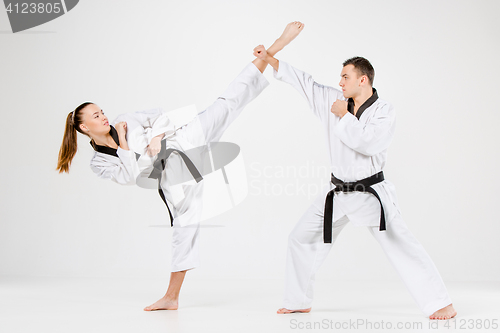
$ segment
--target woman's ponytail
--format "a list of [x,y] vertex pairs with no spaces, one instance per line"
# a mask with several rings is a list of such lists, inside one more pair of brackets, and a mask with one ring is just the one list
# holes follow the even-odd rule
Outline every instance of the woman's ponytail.
[[81,133],[87,135],[78,128],[81,123],[81,116],[80,112],[83,108],[89,104],[93,104],[90,102],[85,102],[79,106],[73,111],[67,115],[64,134],[61,146],[59,152],[58,161],[56,170],[60,173],[65,172],[69,172],[69,168],[74,157],[77,151],[77,131]]

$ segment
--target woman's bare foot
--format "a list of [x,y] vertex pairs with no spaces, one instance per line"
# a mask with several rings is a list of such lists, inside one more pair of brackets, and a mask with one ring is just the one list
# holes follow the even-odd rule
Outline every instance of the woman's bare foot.
[[297,313],[297,312],[302,313],[307,313],[311,311],[311,308],[305,309],[294,310],[290,310],[285,308],[280,308],[277,312],[278,314],[282,314]]
[[[254,55],[257,59],[253,61],[254,65],[258,68],[261,73],[263,73],[269,62],[268,56],[273,57],[276,53],[280,51],[286,46],[294,39],[298,36],[298,35],[303,29],[305,25],[300,22],[296,21],[288,24],[280,37],[266,50],[263,45],[260,45],[254,49]],[[275,62],[277,65],[277,61],[275,58]],[[271,66],[275,67],[272,63]],[[277,66],[275,69],[277,70]]]
[[430,314],[429,319],[437,319],[446,320],[455,317],[457,313],[453,307],[452,304],[449,304],[449,305],[437,311],[431,315]]
[[159,300],[153,304],[144,308],[144,311],[165,310],[177,310],[178,308],[178,299],[173,299],[165,297],[164,297]]
[[281,36],[276,40],[276,44],[279,44],[279,48],[283,48],[287,45],[294,39],[296,38],[303,29],[305,25],[306,24],[296,21],[288,24],[285,29]]

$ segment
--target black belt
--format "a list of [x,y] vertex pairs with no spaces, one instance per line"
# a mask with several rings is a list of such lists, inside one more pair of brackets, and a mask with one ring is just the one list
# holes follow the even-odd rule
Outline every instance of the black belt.
[[171,223],[171,226],[173,226],[173,219],[171,211],[168,205],[164,195],[163,190],[161,186],[162,173],[165,167],[166,162],[171,153],[178,152],[184,161],[190,172],[198,184],[203,178],[198,170],[194,164],[185,153],[179,150],[172,148],[166,149],[166,140],[161,140],[161,149],[158,155],[156,160],[153,165],[153,169],[151,173],[148,178],[158,179],[158,191],[161,198],[164,202],[168,209]]
[[324,217],[324,243],[331,243],[332,237],[333,200],[335,192],[352,192],[356,191],[363,192],[368,192],[374,195],[378,199],[381,208],[380,225],[379,231],[386,230],[384,209],[380,198],[378,194],[371,186],[384,180],[383,172],[381,170],[380,172],[371,176],[355,182],[344,182],[338,179],[331,173],[331,181],[336,187],[327,194],[325,202]]

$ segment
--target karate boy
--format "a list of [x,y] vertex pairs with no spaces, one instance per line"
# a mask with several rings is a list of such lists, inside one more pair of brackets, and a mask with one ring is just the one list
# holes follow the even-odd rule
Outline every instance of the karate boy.
[[[378,92],[373,88],[374,70],[369,61],[361,57],[355,57],[344,61],[339,84],[343,91],[316,83],[310,75],[293,67],[284,61],[278,61],[260,45],[254,49],[254,55],[274,67],[274,77],[291,85],[305,98],[314,115],[319,118],[326,133],[332,174],[329,188],[320,194],[300,219],[289,236],[286,263],[284,306],[277,313],[307,312],[311,310],[315,274],[329,252],[333,243],[344,226],[350,221],[357,226],[365,226],[379,243],[423,313],[431,319],[449,319],[456,315],[446,288],[438,271],[428,254],[406,226],[398,207],[394,184],[384,179],[383,171],[387,150],[395,132],[395,111],[390,103],[378,97]],[[297,36],[305,25],[296,21],[292,27]]]

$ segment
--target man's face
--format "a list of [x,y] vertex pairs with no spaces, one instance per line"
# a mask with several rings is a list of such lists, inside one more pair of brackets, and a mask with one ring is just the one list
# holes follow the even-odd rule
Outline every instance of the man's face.
[[342,89],[345,98],[352,98],[358,95],[361,91],[361,85],[362,77],[358,77],[358,73],[353,65],[350,64],[343,67],[341,74],[341,79],[339,84]]

